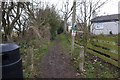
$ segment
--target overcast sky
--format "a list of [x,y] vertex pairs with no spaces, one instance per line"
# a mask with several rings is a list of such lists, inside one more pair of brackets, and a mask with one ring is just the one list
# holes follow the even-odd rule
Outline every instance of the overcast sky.
[[[99,16],[102,15],[117,14],[118,14],[118,3],[120,0],[108,0],[108,2],[100,8],[98,13],[97,13]],[[64,8],[64,3],[67,1],[65,0],[34,0],[33,1],[38,1],[39,2],[40,1],[45,3],[46,4],[50,3],[48,4],[51,5],[53,4],[57,7],[55,8],[59,10]],[[74,0],[66,0],[69,1],[69,9],[72,7],[73,1]],[[21,0],[19,1],[27,1],[27,0]],[[76,0],[78,2],[82,0]],[[97,0],[92,0],[95,1],[99,1]],[[103,1],[107,1],[105,0],[100,0]],[[31,1],[32,1],[32,0],[29,0],[28,1]],[[12,0],[15,1],[16,1],[16,0]],[[18,2],[19,0],[17,0]],[[0,0],[0,1],[1,1],[2,0]],[[10,0],[7,0],[8,1]],[[5,1],[5,0],[4,0],[4,1]]]
[[101,8],[99,14],[100,15],[113,14],[118,14],[118,3],[120,0],[111,0],[102,7]]
[[[105,5],[100,8],[98,14],[99,16],[102,15],[117,14],[118,12],[118,3],[120,0],[109,0]],[[43,0],[41,1],[48,2],[50,4],[55,4],[57,9],[61,9],[63,7],[63,3],[67,2],[65,1],[67,0]],[[73,0],[69,0],[69,7],[70,9],[73,3]],[[81,0],[77,0],[78,2]],[[106,0],[102,0],[100,1],[104,1]],[[95,0],[97,1],[99,0]]]

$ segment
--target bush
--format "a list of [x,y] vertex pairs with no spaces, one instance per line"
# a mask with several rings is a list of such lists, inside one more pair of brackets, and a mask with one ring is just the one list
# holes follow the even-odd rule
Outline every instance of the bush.
[[109,33],[111,36],[113,34],[111,30]]
[[64,29],[63,31],[63,27],[60,27],[59,29],[58,27],[57,34],[59,34],[63,33]]
[[45,9],[48,10],[47,19],[48,24],[49,23],[51,27],[50,31],[51,35],[51,40],[54,40],[56,36],[57,32],[57,30],[60,34],[62,32],[62,28],[61,25],[62,27],[64,23],[62,22],[64,22],[60,17],[60,16],[57,12],[54,6],[50,7],[52,8],[48,7]]

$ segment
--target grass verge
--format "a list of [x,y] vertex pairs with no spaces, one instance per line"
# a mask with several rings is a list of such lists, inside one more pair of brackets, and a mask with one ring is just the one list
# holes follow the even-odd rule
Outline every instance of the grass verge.
[[38,41],[39,40],[33,40],[35,39],[32,40],[28,42],[23,42],[19,44],[21,48],[20,49],[21,54],[22,58],[23,66],[23,74],[24,78],[33,78],[38,75],[38,70],[40,70],[39,67],[40,69],[39,65],[44,55],[48,52],[48,48],[53,45],[53,42],[48,43],[44,43],[42,46],[42,48],[40,45]]

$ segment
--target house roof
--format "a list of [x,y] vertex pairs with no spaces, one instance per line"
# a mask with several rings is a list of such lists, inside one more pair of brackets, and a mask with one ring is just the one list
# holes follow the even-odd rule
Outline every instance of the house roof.
[[120,18],[120,14],[114,14],[112,15],[100,16],[97,17],[92,19],[91,22],[94,23],[107,22],[118,21]]

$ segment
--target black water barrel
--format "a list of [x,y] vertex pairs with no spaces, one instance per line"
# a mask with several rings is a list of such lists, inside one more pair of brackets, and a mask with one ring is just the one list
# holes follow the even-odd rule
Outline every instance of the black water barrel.
[[1,48],[0,52],[2,57],[2,67],[1,65],[2,69],[2,79],[11,78],[19,78],[23,79],[22,64],[22,60],[20,56],[19,47],[18,45],[11,43],[12,44],[8,43],[10,44],[0,44],[0,48]]

